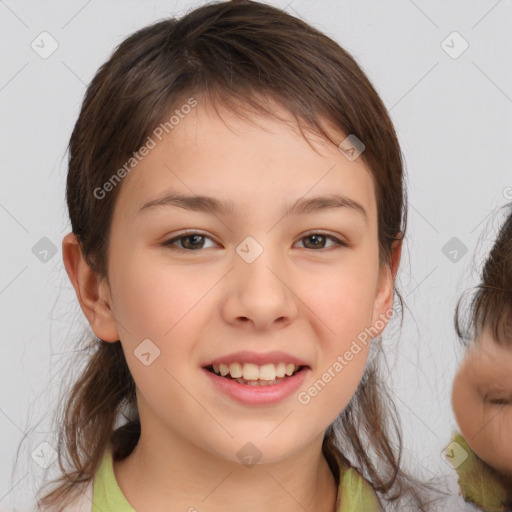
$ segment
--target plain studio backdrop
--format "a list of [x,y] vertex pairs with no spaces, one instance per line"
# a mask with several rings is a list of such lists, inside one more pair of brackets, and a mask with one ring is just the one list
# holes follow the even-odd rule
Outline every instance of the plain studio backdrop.
[[[388,382],[401,417],[405,445],[404,456],[408,466],[426,475],[446,474],[454,486],[456,474],[441,456],[456,426],[450,403],[452,381],[463,352],[453,330],[453,311],[459,294],[476,283],[477,270],[502,218],[500,208],[512,199],[512,31],[512,1],[453,1],[402,0],[342,1],[277,0],[270,2],[305,20],[332,37],[354,56],[370,78],[390,112],[400,140],[408,173],[409,226],[398,283],[407,306],[401,336],[396,322],[383,337],[389,364]],[[133,31],[166,17],[180,15],[203,2],[177,1],[124,1],[75,0],[65,2],[0,0],[1,73],[0,78],[1,159],[0,226],[2,237],[0,257],[0,433],[0,506],[30,503],[44,473],[36,454],[53,442],[50,421],[65,368],[86,323],[62,264],[61,240],[70,229],[65,206],[66,148],[87,84],[116,46]],[[11,471],[20,441],[24,436],[19,465],[13,477]]]

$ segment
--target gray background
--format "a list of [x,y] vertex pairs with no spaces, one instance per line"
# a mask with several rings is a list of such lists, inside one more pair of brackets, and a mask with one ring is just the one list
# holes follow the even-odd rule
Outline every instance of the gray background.
[[[512,1],[450,1],[405,0],[339,1],[278,0],[269,2],[298,15],[332,37],[353,54],[368,75],[390,111],[405,155],[410,205],[408,235],[398,282],[408,307],[401,336],[396,325],[385,336],[389,365],[389,382],[402,419],[406,462],[414,469],[423,468],[423,475],[446,474],[454,483],[455,473],[440,456],[456,426],[450,405],[451,382],[463,352],[455,336],[452,319],[455,302],[462,291],[475,284],[476,272],[501,220],[499,208],[512,199],[512,65]],[[85,1],[49,2],[0,0],[1,73],[0,78],[0,226],[2,237],[0,256],[0,378],[0,506],[30,502],[44,472],[29,455],[44,441],[51,442],[50,421],[66,364],[74,357],[75,342],[86,324],[62,265],[61,240],[69,228],[64,199],[67,143],[88,82],[117,45],[135,30],[170,15],[180,15],[200,1]],[[44,60],[30,45],[40,43],[43,30],[59,43],[56,51]],[[20,440],[26,435],[17,470],[11,479],[12,467]],[[465,40],[469,46],[461,55]]]

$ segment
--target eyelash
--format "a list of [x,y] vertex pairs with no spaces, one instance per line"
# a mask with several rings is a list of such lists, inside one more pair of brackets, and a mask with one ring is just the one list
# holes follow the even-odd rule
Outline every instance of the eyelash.
[[[165,247],[170,248],[179,252],[197,252],[202,249],[190,250],[192,249],[184,249],[173,244],[175,242],[193,235],[199,235],[205,238],[213,239],[204,233],[196,231],[190,231],[181,234],[166,241],[160,244]],[[336,245],[343,247],[348,247],[348,244],[340,240],[332,235],[322,232],[318,232],[314,231],[314,232],[307,233],[300,238],[299,240],[310,237],[314,235],[319,235],[331,240],[335,242]],[[330,248],[310,249],[317,252],[325,251],[332,248],[331,246]]]

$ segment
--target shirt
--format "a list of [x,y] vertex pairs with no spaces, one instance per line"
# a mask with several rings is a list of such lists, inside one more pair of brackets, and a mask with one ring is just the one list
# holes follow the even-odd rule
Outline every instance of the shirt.
[[[113,469],[111,454],[106,452],[100,466],[93,479],[77,485],[75,498],[72,504],[62,507],[61,512],[111,512],[125,512],[134,510],[124,496],[117,483]],[[382,512],[375,492],[371,486],[356,470],[345,465],[336,454],[340,475],[336,507],[336,512]],[[459,494],[447,497],[443,502],[443,508],[438,510],[454,512],[477,512],[476,504],[464,501]],[[35,504],[28,509],[13,508],[1,509],[2,512],[54,512],[50,509],[40,508]],[[486,508],[489,512],[496,509]],[[499,512],[508,510],[501,508]]]
[[[361,476],[355,469],[347,466],[337,457],[338,465],[340,469],[340,478],[337,497],[336,512],[381,512],[382,510],[375,492],[368,481]],[[110,511],[121,512],[135,512],[135,510],[129,503],[119,487],[114,474],[111,451],[107,450],[100,466],[94,477],[93,503],[91,512],[106,512]]]
[[487,512],[501,512],[512,511],[512,490],[497,473],[481,460],[471,449],[464,438],[460,433],[456,433],[446,450],[445,456],[454,461],[454,466],[458,475],[458,483],[463,497],[466,502],[474,504],[480,510]]

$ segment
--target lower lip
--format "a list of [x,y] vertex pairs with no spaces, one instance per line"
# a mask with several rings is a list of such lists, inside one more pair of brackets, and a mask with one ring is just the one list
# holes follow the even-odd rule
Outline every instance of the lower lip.
[[254,386],[241,384],[234,380],[219,376],[202,367],[202,371],[205,372],[212,382],[220,391],[241,403],[248,405],[270,405],[278,403],[293,394],[303,383],[309,368],[304,368],[295,374],[286,378],[279,383],[268,386]]

